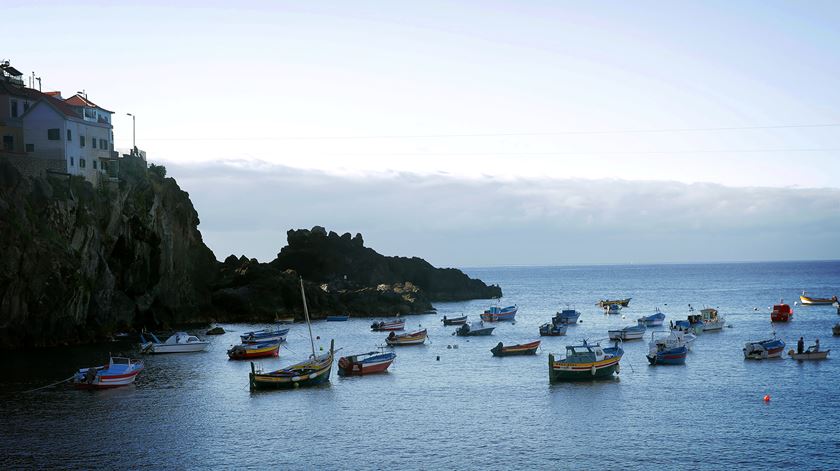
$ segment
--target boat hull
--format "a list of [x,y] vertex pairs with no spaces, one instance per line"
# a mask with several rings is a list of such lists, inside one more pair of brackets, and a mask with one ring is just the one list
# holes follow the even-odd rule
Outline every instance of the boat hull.
[[[126,360],[129,362],[124,365],[118,364],[112,364],[99,367],[84,368],[77,371],[72,380],[73,386],[77,389],[108,389],[126,386],[134,383],[137,376],[144,368],[142,361],[132,360]],[[97,373],[93,377],[87,376],[94,371]]]
[[339,367],[338,372],[339,376],[361,376],[386,372],[397,356],[393,354],[383,354],[371,357],[359,362],[353,361],[346,357],[340,358],[338,363]]
[[830,305],[837,301],[837,297],[829,298],[814,298],[803,295],[800,295],[800,300],[801,304],[806,305]]
[[713,331],[717,331],[722,330],[725,325],[725,321],[721,320],[722,321],[717,321],[704,323],[703,327],[702,325],[702,329],[704,332]]
[[827,359],[830,349],[816,352],[811,352],[795,353],[792,349],[789,353],[789,355],[792,359],[801,361],[814,360],[822,360]]
[[325,321],[334,322],[338,322],[347,321],[349,318],[349,316],[327,316]]
[[153,345],[141,349],[143,353],[156,354],[183,353],[201,352],[207,349],[209,345],[209,341],[208,343],[178,344],[169,345],[165,344],[151,344]]
[[269,357],[275,357],[279,356],[279,352],[280,344],[279,343],[272,345],[268,345],[263,347],[253,348],[249,348],[248,344],[238,346],[227,351],[230,360],[242,360]]
[[303,387],[309,387],[319,385],[328,382],[331,370],[331,366],[317,372],[305,375],[292,377],[277,377],[269,374],[249,373],[250,386],[252,390],[277,389],[293,389]]
[[585,381],[596,379],[600,379],[609,378],[620,371],[620,356],[592,363],[566,363],[553,360],[555,355],[551,354],[549,357],[549,376],[550,382]]
[[391,346],[397,346],[420,345],[424,344],[427,338],[427,330],[423,330],[417,332],[398,335],[393,334],[386,338],[386,343]]
[[405,322],[401,321],[402,322],[383,322],[375,323],[371,325],[371,331],[399,331],[404,330]]
[[445,317],[442,319],[443,325],[447,326],[450,325],[462,325],[466,323],[467,321],[467,316],[461,316],[463,317],[451,318],[447,318]]
[[654,353],[649,353],[646,357],[651,365],[681,365],[685,364],[688,351],[687,345]]
[[496,327],[481,327],[483,328],[473,329],[471,328],[469,329],[460,328],[454,333],[458,336],[490,336],[495,328]]

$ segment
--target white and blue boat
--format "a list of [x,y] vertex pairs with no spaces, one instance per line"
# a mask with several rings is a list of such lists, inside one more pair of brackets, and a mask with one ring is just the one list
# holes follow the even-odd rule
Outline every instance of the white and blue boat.
[[743,351],[745,359],[756,359],[756,360],[772,358],[780,358],[786,345],[784,341],[776,337],[774,332],[773,338],[759,341],[749,342],[746,343]]
[[637,340],[642,338],[646,330],[644,323],[638,320],[637,325],[632,326],[628,326],[618,330],[608,330],[609,339],[614,340]]
[[518,306],[514,305],[502,308],[497,306],[491,307],[485,310],[480,316],[481,320],[490,322],[505,321],[513,321],[518,310]]
[[290,329],[286,328],[284,329],[278,329],[274,330],[264,329],[245,333],[240,336],[242,343],[247,344],[270,342],[276,342],[281,343],[285,341],[285,337],[288,333]]
[[657,307],[654,314],[647,316],[640,317],[638,320],[644,323],[647,327],[654,327],[662,325],[666,316],[666,315],[659,310]]
[[[655,331],[651,333],[651,341],[649,344],[649,352],[646,356],[651,365],[679,365],[684,364],[689,350],[688,343],[682,333],[678,333],[659,331]],[[657,338],[656,333],[661,332],[668,334]]]

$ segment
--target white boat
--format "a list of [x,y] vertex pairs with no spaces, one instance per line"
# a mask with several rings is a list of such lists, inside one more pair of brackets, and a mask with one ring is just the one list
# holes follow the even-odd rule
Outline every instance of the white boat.
[[788,352],[790,357],[795,360],[820,360],[827,359],[830,349],[826,350],[820,350],[815,345],[808,348],[805,352],[801,353],[797,353],[792,349]]
[[614,340],[634,340],[641,339],[644,335],[646,328],[644,322],[640,320],[635,326],[628,326],[618,330],[609,330],[608,333],[609,339]]
[[168,338],[165,342],[161,342],[154,334],[148,333],[152,340],[148,342],[142,333],[140,347],[141,353],[157,354],[168,353],[182,353],[203,351],[209,346],[210,342],[201,340],[197,337],[184,332],[177,332]]
[[655,331],[651,334],[658,332],[667,332],[670,334],[666,336],[657,336],[654,343],[652,335],[652,342],[648,345],[651,346],[655,343],[660,343],[669,349],[684,346],[690,350],[697,336],[691,333],[678,330],[671,330],[669,331]]
[[700,310],[702,317],[703,327],[703,331],[714,331],[723,329],[725,325],[725,318],[719,316],[717,310],[713,308],[705,308]]

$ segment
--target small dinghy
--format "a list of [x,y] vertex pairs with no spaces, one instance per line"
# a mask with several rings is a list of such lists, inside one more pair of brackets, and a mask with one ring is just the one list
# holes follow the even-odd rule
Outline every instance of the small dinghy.
[[197,337],[184,332],[177,332],[168,338],[166,342],[162,342],[152,333],[147,333],[152,340],[148,341],[143,334],[139,335],[141,339],[140,346],[141,353],[154,354],[177,353],[184,353],[204,351],[209,346],[210,342],[201,340]]
[[574,309],[565,309],[557,313],[552,319],[553,324],[565,324],[572,325],[576,324],[581,314],[580,312]]
[[445,316],[441,320],[444,326],[455,325],[462,325],[466,323],[468,316],[465,315],[460,317],[448,318]]
[[240,336],[242,343],[247,343],[249,344],[254,343],[277,342],[281,343],[285,341],[285,337],[288,333],[290,329],[286,328],[284,329],[276,329],[272,330],[268,329],[264,329],[245,333]]
[[461,336],[487,336],[491,335],[495,327],[491,326],[484,326],[482,323],[477,326],[467,323],[458,328],[454,333],[454,335]]
[[386,339],[386,343],[391,346],[416,345],[424,344],[427,338],[427,329],[401,334],[397,334],[393,331]]
[[282,342],[276,341],[260,343],[236,345],[227,351],[227,354],[231,360],[240,360],[267,357],[274,357],[279,356],[279,349]]
[[73,385],[78,389],[101,389],[114,388],[124,386],[131,384],[135,381],[137,375],[144,369],[144,365],[142,361],[121,357],[111,357],[107,365],[96,367],[83,368],[77,371],[72,380]]
[[396,358],[396,354],[392,352],[370,352],[349,356],[341,357],[338,362],[339,369],[338,374],[341,376],[361,376],[378,373],[385,372]]
[[400,320],[374,322],[371,326],[371,331],[395,331],[404,330],[405,320],[400,319]]
[[780,339],[776,338],[774,333],[773,338],[759,341],[749,342],[746,343],[743,351],[745,359],[751,359],[758,360],[772,358],[780,358],[786,343]]
[[818,346],[812,344],[807,350],[802,353],[798,353],[792,349],[788,353],[792,359],[801,361],[806,360],[822,360],[827,359],[830,349],[826,350],[820,350]]
[[628,326],[618,330],[612,330],[608,331],[609,339],[612,340],[637,340],[642,338],[646,330],[645,324],[640,319],[635,326]]
[[491,351],[493,355],[501,357],[505,356],[524,355],[535,355],[537,350],[539,347],[541,342],[538,340],[533,342],[508,346],[504,346],[502,342],[499,342]]

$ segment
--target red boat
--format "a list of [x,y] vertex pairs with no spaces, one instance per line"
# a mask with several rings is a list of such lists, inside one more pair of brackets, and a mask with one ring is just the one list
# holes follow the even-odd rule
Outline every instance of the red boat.
[[384,353],[372,352],[360,354],[340,358],[338,362],[340,376],[360,376],[383,372],[387,370],[396,357],[396,353],[390,352]]
[[774,305],[771,314],[771,322],[788,322],[793,315],[793,312],[789,305],[781,303]]

